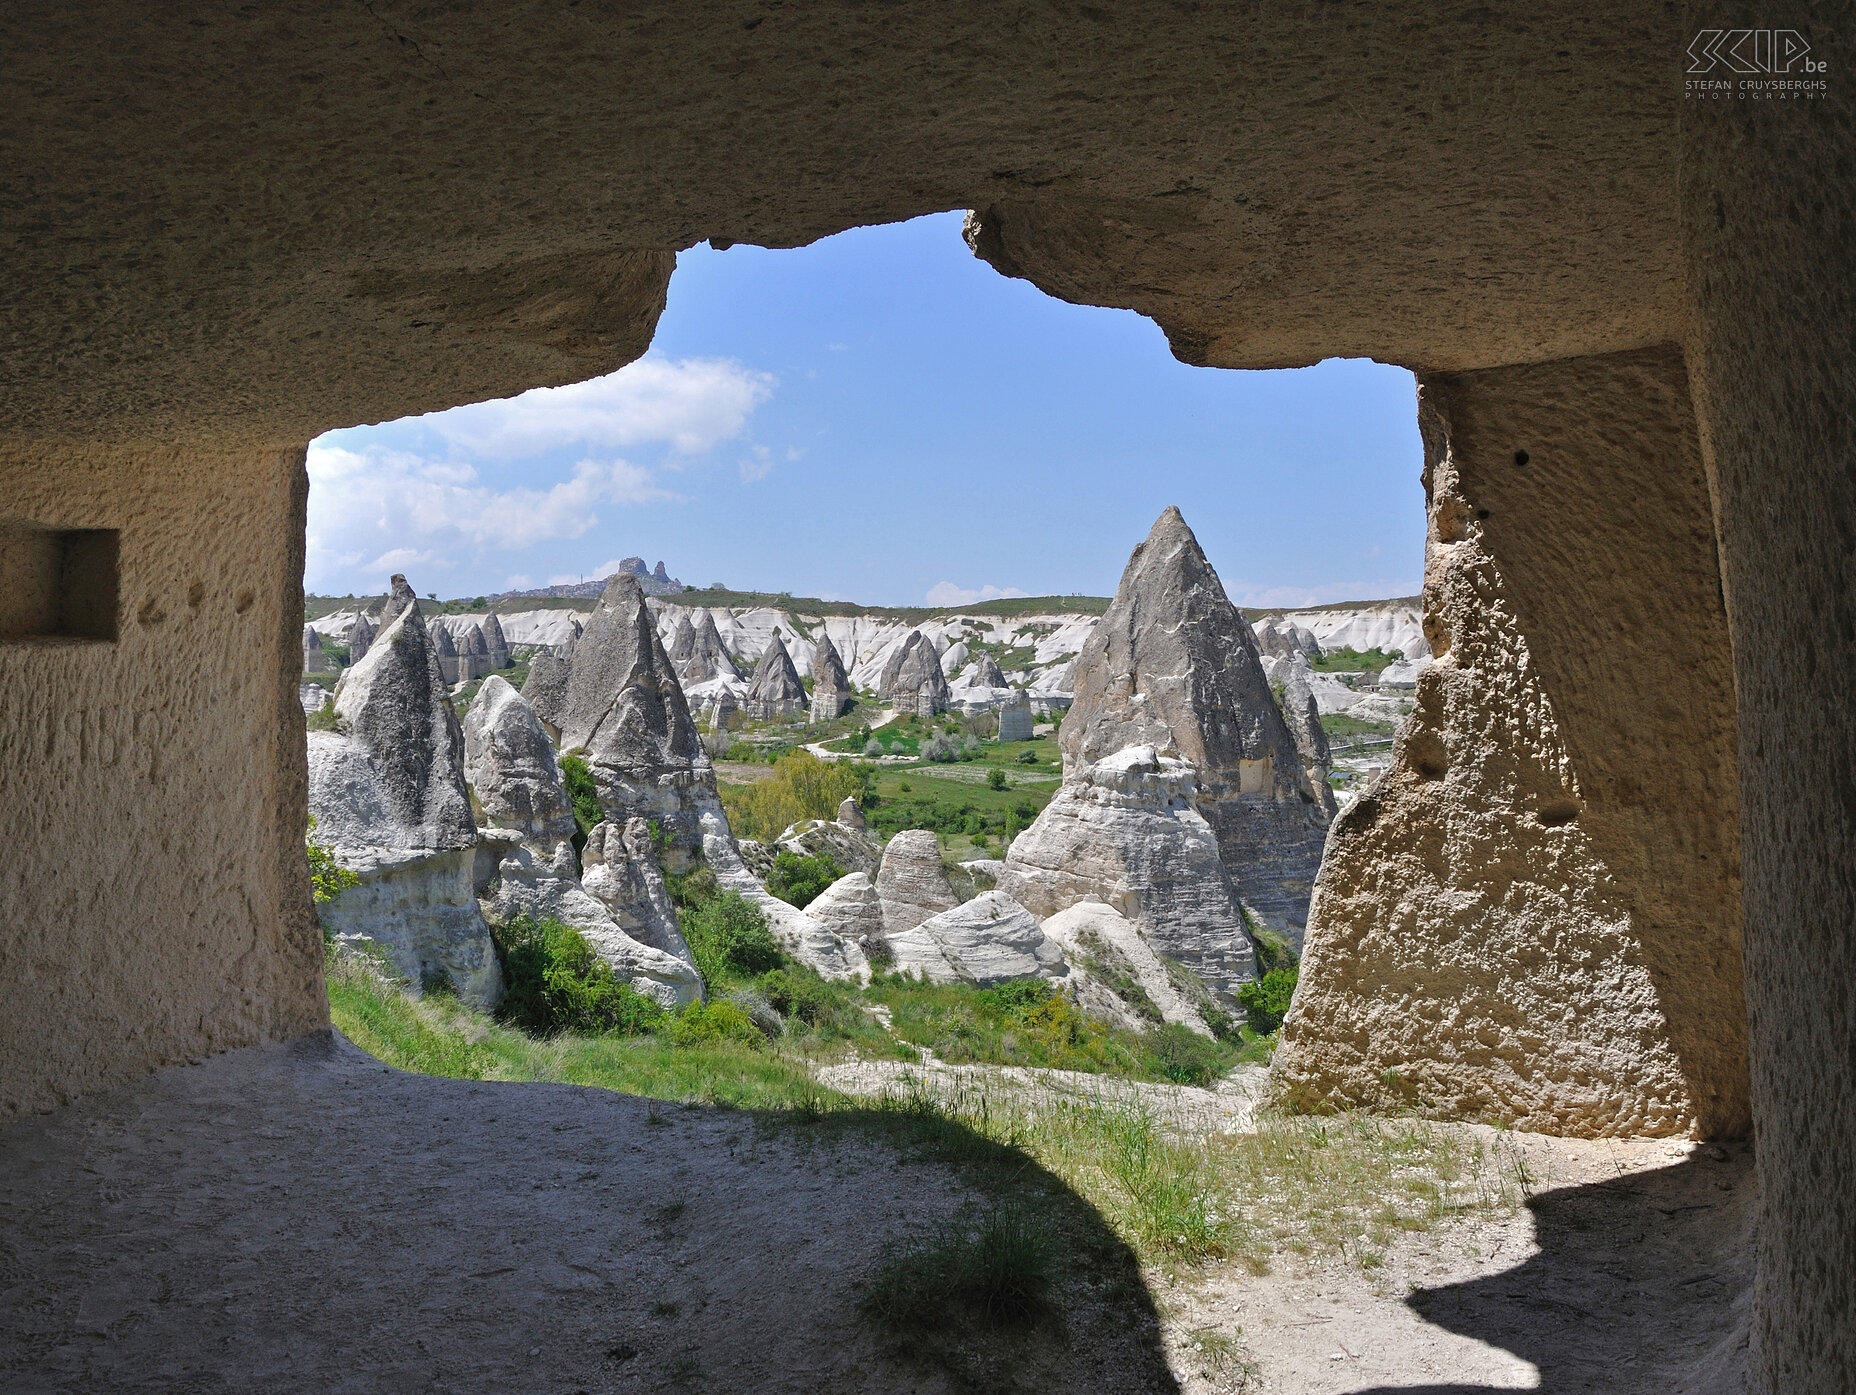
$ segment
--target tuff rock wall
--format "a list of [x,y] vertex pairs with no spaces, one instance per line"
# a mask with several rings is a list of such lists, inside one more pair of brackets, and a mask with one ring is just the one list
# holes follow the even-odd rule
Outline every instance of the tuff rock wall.
[[0,443],[0,494],[7,515],[52,528],[118,531],[116,640],[9,638],[0,644],[0,784],[10,872],[0,880],[0,1119],[208,1053],[309,1031],[327,1023],[318,936],[302,849],[306,802],[303,713],[295,695],[301,649],[305,482],[302,449],[218,455],[181,449],[132,451],[42,443],[29,448]]
[[1438,660],[1419,679],[1417,705],[1386,775],[1340,818],[1313,896],[1302,982],[1275,1067],[1279,1085],[1302,1107],[1396,1106],[1556,1133],[1743,1135],[1749,1124],[1742,976],[1734,706],[1708,492],[1680,352],[1656,350],[1421,380],[1429,518],[1424,623]]
[[[1847,6],[1813,0],[1790,6],[1782,23],[1804,30],[1826,68],[1827,99],[1812,102],[1734,101],[1683,104],[1680,190],[1690,374],[1716,514],[1737,687],[1746,971],[1753,1111],[1762,1187],[1749,1387],[1761,1392],[1856,1390],[1856,1046],[1856,553],[1856,357],[1849,352],[1856,319],[1856,127]],[[1693,23],[1721,23],[1700,10]]]

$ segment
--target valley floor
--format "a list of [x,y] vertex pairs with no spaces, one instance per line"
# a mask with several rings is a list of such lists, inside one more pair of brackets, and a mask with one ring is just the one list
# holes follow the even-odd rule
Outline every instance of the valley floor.
[[[1152,1106],[1174,1137],[1204,1139],[1235,1185],[1235,1221],[1250,1238],[1223,1256],[1181,1262],[1153,1235],[1134,1250],[1069,1188],[990,1138],[1030,1129],[1031,1112],[1088,1103],[1091,1078],[984,1067],[827,1066],[834,1090],[939,1095],[949,1107],[755,1110],[672,1103],[592,1087],[434,1078],[388,1068],[334,1034],[216,1056],[0,1129],[0,1384],[9,1390],[934,1391],[1550,1391],[1719,1392],[1737,1389],[1748,1259],[1741,1237],[1755,1187],[1749,1151],[1660,1140],[1581,1142],[1463,1127],[1344,1121],[1245,1134],[1254,1075],[1213,1092],[1101,1082]],[[1025,1329],[899,1335],[874,1328],[857,1301],[894,1238],[956,1218],[1002,1184],[1034,1197],[1068,1256],[1059,1315]],[[1377,1214],[1292,1193],[1317,1171],[1328,1189],[1348,1186],[1347,1167],[1376,1187],[1407,1186]],[[1402,1204],[1412,1196],[1455,1199],[1424,1217]]]

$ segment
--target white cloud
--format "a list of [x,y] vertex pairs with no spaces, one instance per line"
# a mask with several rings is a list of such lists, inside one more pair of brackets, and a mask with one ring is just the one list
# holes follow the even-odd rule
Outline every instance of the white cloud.
[[699,358],[676,360],[645,358],[604,377],[563,387],[534,389],[509,398],[458,407],[426,417],[423,423],[446,441],[485,459],[518,459],[562,447],[622,448],[662,441],[684,455],[698,454],[741,433],[754,409],[771,395],[777,379],[728,359]]
[[925,599],[928,605],[939,607],[959,606],[996,599],[1024,597],[1030,594],[1017,588],[1001,588],[988,584],[975,589],[962,588],[949,581],[941,581],[927,591]]
[[430,460],[408,452],[377,449],[359,451],[312,443],[307,461],[310,480],[307,579],[312,586],[358,567],[370,573],[454,565],[462,549],[516,549],[547,541],[580,538],[599,523],[599,506],[640,504],[677,498],[654,483],[649,471],[623,460],[581,460],[567,477],[548,486],[495,489],[483,484],[471,464]]
[[516,590],[527,589],[533,586],[532,578],[526,574],[516,573],[506,578],[503,589],[510,590]]
[[743,458],[739,463],[740,476],[744,483],[755,483],[765,478],[773,469],[770,450],[764,446],[754,446],[751,458]]
[[1286,609],[1348,601],[1364,601],[1417,595],[1422,587],[1415,581],[1381,578],[1372,580],[1348,581],[1320,584],[1312,587],[1268,586],[1239,581],[1226,589],[1234,605],[1257,609]]
[[366,565],[369,571],[390,574],[405,571],[409,568],[424,566],[448,567],[450,563],[441,554],[402,547],[389,550]]

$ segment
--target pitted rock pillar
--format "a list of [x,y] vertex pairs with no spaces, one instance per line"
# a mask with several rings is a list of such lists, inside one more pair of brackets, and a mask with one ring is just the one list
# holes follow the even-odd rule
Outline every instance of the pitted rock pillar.
[[1709,499],[1680,352],[1670,348],[1425,379],[1420,390],[1429,513],[1424,621],[1438,661],[1419,678],[1416,712],[1398,740],[1393,768],[1337,822],[1313,896],[1302,981],[1275,1068],[1280,1086],[1299,1106],[1397,1106],[1563,1134],[1741,1135],[1748,1126],[1745,1014],[1742,1006],[1733,686]]
[[0,643],[0,824],[6,830],[8,874],[0,880],[0,1119],[214,1052],[327,1026],[320,952],[304,854],[305,786],[304,717],[295,692],[302,659],[302,588],[306,486],[303,450],[118,449],[39,443],[0,446],[0,492],[9,521],[86,534],[114,532],[114,575],[78,557],[61,584],[97,614],[106,584],[113,635],[45,633],[47,620],[22,615]]

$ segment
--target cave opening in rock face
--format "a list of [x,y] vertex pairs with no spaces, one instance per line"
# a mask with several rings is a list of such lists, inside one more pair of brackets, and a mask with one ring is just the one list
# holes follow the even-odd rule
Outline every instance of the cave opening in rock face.
[[[1239,369],[1368,356],[1418,373],[1432,524],[1424,593],[1434,652],[1408,741],[1378,794],[1341,817],[1322,873],[1285,1069],[1310,1101],[1368,1099],[1385,1061],[1411,1059],[1428,1109],[1575,1129],[1758,1134],[1763,1194],[1750,1378],[1755,1390],[1838,1390],[1851,1384],[1856,1218],[1843,1178],[1854,1125],[1851,771],[1856,704],[1826,676],[1851,669],[1852,367],[1835,343],[1851,318],[1847,192],[1823,176],[1847,160],[1851,130],[1835,101],[1687,101],[1679,88],[1705,17],[1569,3],[1523,19],[1442,8],[1351,17],[1032,11],[1013,27],[956,7],[721,13],[699,22],[561,11],[515,27],[479,9],[250,14],[177,26],[142,6],[12,13],[5,352],[0,461],[10,517],[59,534],[114,533],[115,639],[32,632],[0,643],[1,781],[17,867],[66,869],[0,888],[0,1100],[9,1114],[46,1108],[207,1053],[321,1031],[327,1021],[301,855],[300,668],[306,441],[333,426],[405,416],[610,372],[646,351],[675,254],[705,238],[782,247],[943,208],[976,208],[975,248],[993,267],[1066,298],[1149,314],[1183,361]],[[1786,17],[1823,50],[1842,15],[1808,2]],[[1417,988],[1461,983],[1467,1038],[1438,1026],[1458,1010]]]

